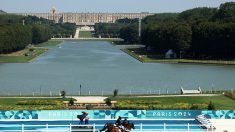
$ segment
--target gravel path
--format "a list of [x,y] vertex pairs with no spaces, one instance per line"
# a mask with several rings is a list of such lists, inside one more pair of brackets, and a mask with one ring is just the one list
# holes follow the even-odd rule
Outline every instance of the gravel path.
[[104,102],[104,98],[105,99],[108,97],[100,96],[81,96],[83,97],[77,96],[73,96],[71,97],[75,99],[80,103],[100,103]]
[[196,96],[194,97],[208,96],[219,96],[222,94],[189,94],[185,95],[159,95],[153,96],[155,95],[143,96],[135,96],[138,97],[147,97],[145,98],[152,97],[189,97]]

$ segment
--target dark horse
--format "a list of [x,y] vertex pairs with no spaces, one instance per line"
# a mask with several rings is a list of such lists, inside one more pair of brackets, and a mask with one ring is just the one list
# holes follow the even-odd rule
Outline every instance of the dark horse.
[[99,130],[101,131],[112,132],[130,132],[132,128],[135,129],[134,124],[132,123],[125,123],[121,126],[117,126],[113,123],[106,123],[103,129]]

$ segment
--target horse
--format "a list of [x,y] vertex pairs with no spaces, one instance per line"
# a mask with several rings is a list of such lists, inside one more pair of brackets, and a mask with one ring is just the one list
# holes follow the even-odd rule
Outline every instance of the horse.
[[119,128],[116,126],[114,125],[116,124],[111,123],[107,123],[103,126],[105,127],[99,131],[103,131],[108,130],[105,132],[119,132]]
[[132,130],[130,129],[135,129],[134,124],[133,123],[129,123],[127,122],[123,124],[123,128],[115,125],[114,123],[106,123],[103,129],[99,130],[101,131],[105,131],[106,129],[106,132],[129,132]]

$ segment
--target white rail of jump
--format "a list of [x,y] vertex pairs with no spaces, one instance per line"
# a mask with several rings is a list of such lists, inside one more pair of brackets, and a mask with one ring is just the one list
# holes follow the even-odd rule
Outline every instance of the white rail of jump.
[[[75,125],[71,124],[67,125],[48,125],[50,124],[42,125],[27,125],[23,124],[19,125],[13,125],[15,124],[7,126],[0,125],[0,129],[2,126],[5,128],[9,128],[5,130],[5,129],[2,128],[1,132],[75,132],[73,131],[79,132],[79,131],[83,132],[87,131],[92,132],[99,132],[99,128],[98,130],[97,127],[103,127],[103,125],[92,124],[88,125]],[[132,129],[131,132],[173,132],[213,132],[216,130],[212,129],[193,129],[189,127],[203,127],[203,125],[182,124],[144,124],[140,123],[142,124],[135,124],[135,129]],[[169,129],[169,127],[183,127],[188,129],[180,129],[173,128],[175,129]],[[144,129],[144,127],[162,127],[160,128]],[[35,130],[29,130],[29,128],[38,128]],[[18,128],[18,130],[13,130],[13,128]],[[77,127],[76,129],[73,129],[73,127]],[[81,128],[77,128],[79,127],[83,127]]]

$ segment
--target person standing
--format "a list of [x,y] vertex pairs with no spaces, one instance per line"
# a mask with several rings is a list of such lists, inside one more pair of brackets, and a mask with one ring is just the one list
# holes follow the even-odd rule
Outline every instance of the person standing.
[[77,116],[78,119],[80,119],[79,125],[83,125],[85,117],[86,117],[86,112],[82,112],[82,114]]

